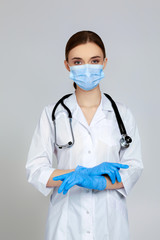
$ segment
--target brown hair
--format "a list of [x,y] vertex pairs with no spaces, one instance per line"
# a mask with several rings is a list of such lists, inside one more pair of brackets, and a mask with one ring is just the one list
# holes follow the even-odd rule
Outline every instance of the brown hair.
[[[84,43],[92,42],[98,45],[102,50],[104,57],[105,59],[106,55],[105,48],[102,40],[95,32],[91,31],[87,31],[83,30],[84,31],[80,31],[71,36],[66,45],[65,50],[65,56],[67,63],[68,61],[68,55],[71,49],[72,49],[77,46],[81,44],[86,44]],[[73,85],[76,90],[76,84],[74,81]]]

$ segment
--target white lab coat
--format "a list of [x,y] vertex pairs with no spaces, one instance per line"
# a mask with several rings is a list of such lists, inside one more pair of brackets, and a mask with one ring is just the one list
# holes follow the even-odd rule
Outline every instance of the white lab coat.
[[[54,128],[51,116],[55,103],[47,105],[43,110],[41,116],[34,133],[28,155],[26,166],[27,180],[39,190],[43,195],[47,196],[51,192],[45,231],[45,240],[129,240],[129,225],[126,198],[139,178],[144,167],[142,162],[140,137],[136,123],[131,110],[125,105],[119,102],[115,101],[126,129],[127,133],[132,139],[130,147],[124,150],[120,149],[120,140],[121,136],[113,108],[109,99],[101,92],[101,102],[89,126],[77,102],[75,92],[72,95],[63,101],[69,108],[72,114],[72,124],[75,141],[74,145],[70,148],[64,149],[60,149],[55,145],[54,134]],[[62,193],[58,194],[58,187],[50,188],[45,187],[51,174],[55,169],[52,165],[53,153],[56,156],[58,169],[74,169],[78,164],[87,167],[92,167],[104,162],[115,162],[129,165],[128,169],[119,169],[124,188],[110,190],[106,189],[102,191],[89,189],[75,185],[68,191],[66,195]],[[66,111],[60,104],[56,111],[56,116],[65,114],[62,122],[57,127],[57,142],[63,144],[67,143],[67,135],[70,136],[70,130],[67,126],[66,117]]]

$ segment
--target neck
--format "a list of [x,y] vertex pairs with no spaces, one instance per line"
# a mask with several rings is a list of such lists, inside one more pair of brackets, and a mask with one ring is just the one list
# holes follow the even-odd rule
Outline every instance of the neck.
[[99,105],[101,101],[101,92],[99,86],[99,84],[97,87],[91,90],[87,91],[86,91],[82,89],[77,86],[77,89],[75,91],[77,101],[80,107],[95,107],[99,106]]

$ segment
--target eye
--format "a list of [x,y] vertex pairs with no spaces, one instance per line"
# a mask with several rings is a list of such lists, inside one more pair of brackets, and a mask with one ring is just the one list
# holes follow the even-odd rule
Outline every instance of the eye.
[[74,64],[77,65],[79,65],[75,63],[79,62],[81,61],[75,61]]
[[95,62],[99,63],[99,60],[93,60],[93,62],[97,61]]

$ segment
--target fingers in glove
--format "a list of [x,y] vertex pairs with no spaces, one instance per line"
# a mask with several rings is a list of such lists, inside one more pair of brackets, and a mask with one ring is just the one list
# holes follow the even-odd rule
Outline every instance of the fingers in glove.
[[63,194],[66,194],[69,189],[75,185],[79,185],[77,186],[82,185],[80,184],[84,181],[82,177],[78,177],[77,179],[77,175],[74,175],[72,178],[68,179],[68,180],[65,185]]
[[68,176],[70,177],[66,177],[66,178],[62,183],[58,189],[58,193],[60,193],[64,190],[65,186],[70,178],[72,178],[72,176]]
[[109,176],[111,180],[112,184],[114,184],[114,176],[113,172],[109,172],[109,170],[107,174],[109,175]]
[[76,181],[72,181],[70,184],[66,184],[66,185],[63,192],[64,196],[68,191],[68,190],[76,184]]
[[111,169],[110,171],[112,184],[114,184],[116,179],[116,177],[114,169],[113,170]]
[[112,163],[112,165],[118,168],[122,168],[126,169],[129,168],[129,165],[117,163]]
[[120,182],[121,182],[121,177],[118,170],[116,172],[115,170],[117,181]]
[[[112,166],[113,171],[114,169],[115,177],[116,177],[118,182],[121,182],[121,177],[119,173],[118,169]],[[115,182],[114,181],[114,183],[115,183]]]

